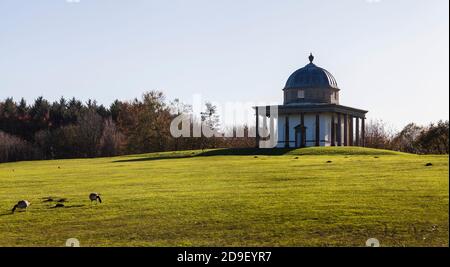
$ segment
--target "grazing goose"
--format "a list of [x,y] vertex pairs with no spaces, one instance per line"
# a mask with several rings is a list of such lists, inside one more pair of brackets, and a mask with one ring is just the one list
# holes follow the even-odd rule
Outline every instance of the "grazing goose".
[[89,196],[89,198],[91,201],[92,204],[92,201],[96,201],[97,204],[97,201],[101,203],[102,203],[100,196],[100,194],[96,193],[91,193]]
[[25,200],[22,200],[20,201],[13,207],[12,212],[13,214],[17,208],[22,209],[27,209],[30,205],[31,203],[29,201]]

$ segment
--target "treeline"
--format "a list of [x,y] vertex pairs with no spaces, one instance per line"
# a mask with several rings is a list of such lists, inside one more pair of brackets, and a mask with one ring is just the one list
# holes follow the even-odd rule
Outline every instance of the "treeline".
[[386,149],[410,153],[421,154],[449,154],[449,121],[440,121],[436,123],[432,123],[427,126],[420,126],[414,123],[407,124],[400,132],[395,132],[390,129],[385,122],[378,120],[373,120],[366,125],[365,138],[367,147]]
[[[170,121],[180,114],[192,112],[190,107],[177,100],[166,103],[163,93],[156,91],[144,93],[141,98],[130,101],[115,101],[108,107],[98,105],[95,101],[89,100],[85,103],[74,98],[68,100],[64,98],[52,103],[41,97],[35,100],[33,104],[28,105],[24,99],[17,102],[10,98],[0,102],[0,162],[41,159],[82,158],[177,150],[198,149],[221,147],[248,147],[254,145],[254,138],[207,138],[203,137],[195,138],[173,138],[170,132]],[[212,129],[218,130],[220,126],[215,106],[207,103],[201,117]]]
[[[178,150],[201,149],[223,147],[255,147],[255,138],[248,137],[249,127],[242,126],[246,137],[234,138],[217,137],[209,138],[204,136],[188,138],[173,138],[170,132],[170,124],[175,117],[181,114],[192,114],[192,108],[177,100],[167,102],[162,92],[154,91],[143,94],[142,98],[129,101],[114,101],[108,108],[89,99],[86,103],[74,98],[68,100],[64,98],[51,103],[42,97],[38,98],[29,106],[24,99],[16,103],[11,97],[0,102],[0,162],[41,159],[83,158]],[[371,121],[366,124],[365,137],[367,147],[387,149],[419,154],[449,154],[449,121],[441,121],[424,127],[411,123],[399,132],[391,131],[383,121]],[[223,131],[215,106],[207,102],[199,120],[191,123],[191,132],[195,124],[203,123],[215,131]]]

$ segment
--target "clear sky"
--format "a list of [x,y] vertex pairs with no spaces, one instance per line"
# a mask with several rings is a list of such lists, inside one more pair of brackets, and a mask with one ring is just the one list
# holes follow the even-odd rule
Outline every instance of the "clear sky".
[[313,51],[316,64],[330,71],[335,77],[341,90],[341,104],[369,110],[368,118],[383,119],[397,129],[412,121],[422,124],[449,118],[449,0],[414,1],[408,0],[185,0],[0,0],[0,98],[13,97],[17,100],[23,97],[29,102],[41,95],[50,100],[74,96],[83,100],[90,98],[108,106],[114,99],[128,100],[139,96],[146,90],[162,90],[169,99],[178,98],[186,102],[192,101],[192,95],[197,93],[212,101],[262,101],[282,103],[282,88],[292,72],[308,63],[307,56]]

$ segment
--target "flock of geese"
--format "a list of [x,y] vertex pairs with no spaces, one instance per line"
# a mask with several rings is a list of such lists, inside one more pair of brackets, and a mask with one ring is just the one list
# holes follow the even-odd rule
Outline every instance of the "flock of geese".
[[[12,213],[14,213],[17,209],[26,210],[31,204],[31,202],[27,200],[20,200],[12,209]],[[89,198],[92,204],[93,200],[94,201],[97,203],[102,203],[102,201],[99,193],[95,193],[95,192],[89,194]],[[54,207],[64,207],[64,204],[60,203],[59,203]],[[54,199],[49,198],[44,202],[54,201],[52,200]],[[65,199],[61,199],[57,202],[64,202],[67,200]]]

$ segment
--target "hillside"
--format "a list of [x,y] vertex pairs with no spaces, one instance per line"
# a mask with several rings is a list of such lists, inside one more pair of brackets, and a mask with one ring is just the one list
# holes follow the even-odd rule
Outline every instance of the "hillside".
[[[378,238],[382,246],[448,246],[448,156],[419,156],[388,151],[353,147],[355,148],[312,148],[292,150],[259,150],[253,149],[168,152],[108,158],[24,162],[0,164],[0,246],[63,246],[67,238],[79,238],[82,246],[363,246],[369,237]],[[33,202],[28,211],[11,214],[10,209],[20,199],[27,199]],[[43,202],[49,195],[55,199],[68,198],[64,208],[53,208],[56,202]],[[103,204],[91,204],[88,198],[89,192],[101,192]]]

